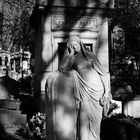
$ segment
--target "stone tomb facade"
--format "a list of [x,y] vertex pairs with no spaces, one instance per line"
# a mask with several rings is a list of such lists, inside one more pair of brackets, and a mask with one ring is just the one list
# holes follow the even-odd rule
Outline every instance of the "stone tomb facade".
[[[60,95],[52,95],[52,101],[55,97],[55,102],[51,102],[45,101],[45,86],[46,80],[51,73],[57,70],[65,48],[65,42],[68,37],[72,35],[78,35],[84,43],[89,50],[97,54],[98,57],[104,68],[109,75],[108,38],[108,19],[106,15],[106,10],[104,9],[110,8],[110,1],[104,1],[104,4],[102,6],[102,2],[98,3],[95,1],[85,1],[85,3],[78,1],[78,7],[77,2],[72,0],[67,3],[68,5],[62,3],[62,0],[57,0],[57,4],[55,0],[49,3],[53,5],[47,5],[48,3],[45,5],[40,4],[36,5],[31,18],[33,27],[36,29],[37,35],[36,43],[35,48],[35,75],[36,79],[35,84],[35,93],[41,95],[40,101],[36,103],[40,102],[40,109],[46,109],[47,121],[47,136],[48,140],[75,140],[75,128],[76,124],[74,120],[76,120],[75,111],[71,106],[74,103],[73,100],[66,100],[71,98],[70,94]],[[67,106],[71,107],[69,109],[74,111],[70,112],[65,112]],[[66,106],[62,106],[62,101]],[[46,104],[42,104],[44,100]],[[39,20],[38,24],[35,23]],[[61,104],[56,104],[59,102]]]
[[[88,8],[90,9],[74,8],[67,8],[67,10],[63,7],[51,7],[51,9],[49,9],[49,13],[45,13],[48,9],[41,10],[44,8],[41,9],[40,15],[41,21],[39,22],[39,26],[37,32],[37,37],[35,45],[35,72],[36,78],[35,91],[44,94],[45,88],[45,83],[49,73],[56,71],[58,68],[59,63],[61,58],[63,54],[64,48],[62,47],[65,47],[64,43],[69,36],[72,35],[78,35],[85,44],[87,48],[96,53],[99,59],[107,72],[109,72],[109,67],[108,46],[108,19],[104,14],[105,10],[98,9],[100,10]],[[74,15],[74,13],[78,13],[77,15]],[[79,13],[84,13],[83,15]]]

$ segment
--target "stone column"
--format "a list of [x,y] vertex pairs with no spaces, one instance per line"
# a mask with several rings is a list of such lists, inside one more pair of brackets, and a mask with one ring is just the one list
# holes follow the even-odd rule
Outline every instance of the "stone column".
[[36,22],[36,10],[37,12],[38,10],[37,15],[39,19],[38,27],[36,30],[36,34],[35,51],[35,85],[34,83],[35,89],[35,101],[37,105],[37,111],[44,112],[45,112],[45,84],[48,74],[48,73],[52,72],[52,65],[51,61],[52,55],[51,36],[51,21],[49,16],[49,18],[44,15],[44,13],[42,13],[42,10],[40,6],[39,5],[35,7],[36,9],[35,13],[35,17],[33,16],[32,15],[32,20],[34,20],[34,17]]

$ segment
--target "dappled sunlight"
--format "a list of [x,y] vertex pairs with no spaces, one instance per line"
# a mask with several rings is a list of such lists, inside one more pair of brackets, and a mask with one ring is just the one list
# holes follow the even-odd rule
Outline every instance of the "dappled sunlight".
[[55,130],[57,135],[59,132],[59,136],[61,133],[61,137],[68,138],[68,137],[70,138],[75,136],[76,130],[75,132],[76,127],[75,118],[77,118],[73,116],[71,112],[66,112],[66,109],[64,105],[58,105],[56,109],[56,117],[55,115],[56,119],[56,126]]
[[[64,43],[71,35],[78,35],[81,39],[89,48],[90,51],[96,52],[104,67],[108,70],[108,35],[107,20],[105,20],[106,16],[105,12],[106,8],[110,8],[112,4],[112,0],[37,0],[31,17],[31,23],[36,33],[36,38],[34,46],[35,60],[35,68],[34,85],[35,95],[34,93],[35,100],[30,99],[25,101],[23,105],[23,102],[21,108],[25,106],[31,115],[30,107],[33,110],[35,110],[37,106],[41,107],[36,109],[43,113],[46,108],[47,124],[47,131],[48,135],[52,137],[50,140],[56,139],[57,140],[75,140],[76,134],[77,129],[81,128],[76,123],[81,119],[77,120],[79,105],[79,100],[74,100],[74,93],[73,84],[72,78],[58,72],[59,63],[63,53],[58,52],[60,47],[63,48],[59,51],[64,51],[66,47],[62,47]],[[51,74],[52,77],[50,85],[48,85],[51,93],[47,93],[45,90],[46,81]],[[5,96],[7,96],[9,91],[3,85],[0,85],[0,89],[5,92]],[[82,130],[83,135],[86,134],[84,126]],[[22,45],[26,44],[27,48],[26,38]],[[96,79],[89,81],[92,83],[94,80],[98,81]],[[1,10],[1,2],[0,0],[0,12]],[[1,99],[3,95],[1,93],[0,97]],[[26,0],[27,3],[32,1]],[[88,75],[87,79],[91,77]],[[24,31],[26,30],[22,30],[24,35]],[[0,118],[1,120],[5,118]],[[85,120],[82,122],[85,123]],[[14,87],[13,85],[10,87]]]
[[[57,69],[57,65],[58,65],[57,50],[58,50],[57,45],[58,42],[55,40],[61,38],[61,42],[64,42],[66,38],[68,38],[71,34],[75,34],[81,36],[84,40],[84,38],[88,38],[88,36],[94,40],[95,38],[97,39],[98,37],[95,37],[93,33],[97,33],[98,35],[98,30],[96,30],[96,26],[100,26],[98,22],[97,18],[101,17],[102,18],[106,17],[106,11],[99,8],[104,8],[113,7],[113,1],[111,0],[104,1],[90,0],[76,1],[62,0],[56,1],[58,0],[52,0],[40,1],[38,0],[37,3],[41,6],[39,7],[35,6],[36,10],[34,9],[32,17],[32,22],[34,21],[33,25],[35,25],[36,21],[38,22],[40,26],[38,26],[39,30],[42,30],[42,40],[40,40],[40,46],[39,43],[36,50],[36,55],[35,57],[39,58],[39,55],[41,55],[41,62],[42,66],[40,68],[43,71],[53,71]],[[104,42],[100,41],[99,47],[104,45],[104,44],[106,40],[106,44],[108,43],[106,39]],[[37,69],[36,73],[40,72],[39,68],[35,68],[36,69]],[[39,54],[38,48],[39,49],[40,47],[41,52],[41,54]],[[99,32],[102,34],[103,29]],[[65,6],[69,6],[69,8],[65,8]],[[93,29],[91,29],[93,25],[94,26]],[[99,59],[104,58],[103,56]],[[83,8],[83,7],[87,7],[88,8]],[[38,13],[35,12],[38,11]],[[103,47],[100,48],[103,49]],[[42,79],[44,79],[43,76]],[[95,17],[95,22],[94,20]]]

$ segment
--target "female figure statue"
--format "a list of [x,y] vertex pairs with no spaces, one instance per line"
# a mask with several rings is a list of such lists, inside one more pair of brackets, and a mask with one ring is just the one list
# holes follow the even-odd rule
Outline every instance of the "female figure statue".
[[[77,114],[76,125],[76,136],[75,140],[100,140],[100,125],[102,117],[103,107],[104,109],[104,115],[106,115],[109,108],[109,102],[108,102],[111,97],[109,85],[109,81],[104,70],[103,69],[99,61],[94,53],[88,50],[78,36],[71,36],[66,42],[66,48],[65,52],[60,64],[59,69],[57,73],[60,73],[57,75],[65,75],[65,77],[70,77],[72,85],[73,90],[71,92],[73,91],[72,95],[75,102],[76,114]],[[48,88],[53,86],[47,86]]]

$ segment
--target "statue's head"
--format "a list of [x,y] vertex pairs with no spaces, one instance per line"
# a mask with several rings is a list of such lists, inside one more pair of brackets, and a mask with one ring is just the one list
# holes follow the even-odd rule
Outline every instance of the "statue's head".
[[[104,71],[96,55],[92,52],[87,49],[84,44],[78,36],[74,35],[73,35],[69,37],[66,42],[67,47],[66,52],[63,57],[63,61],[62,61],[61,65],[63,68],[66,62],[65,61],[69,54],[68,52],[68,48],[72,48],[73,49],[75,53],[81,52],[81,53],[87,60],[88,61],[93,62],[91,63],[95,66],[93,67],[96,67],[97,71],[102,75],[104,74]],[[72,63],[71,61],[68,62]],[[76,57],[76,55],[73,56]]]
[[70,36],[70,38],[66,41],[67,45],[67,48],[69,48],[69,47],[73,49],[75,51],[73,52],[77,52],[76,53],[81,51],[81,43],[82,43],[79,37],[77,36]]

